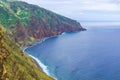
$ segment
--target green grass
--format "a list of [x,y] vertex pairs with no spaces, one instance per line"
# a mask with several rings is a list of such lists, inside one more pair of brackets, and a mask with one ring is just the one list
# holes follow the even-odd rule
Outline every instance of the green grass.
[[0,80],[2,79],[3,80],[54,80],[51,77],[47,76],[44,72],[40,71],[40,70],[35,63],[33,59],[28,56],[27,54],[23,53],[19,46],[18,46],[13,42],[11,41],[9,37],[8,38],[5,32],[3,32],[3,31],[0,26],[0,36],[2,36],[2,41],[0,40],[0,65],[1,69],[0,67]]

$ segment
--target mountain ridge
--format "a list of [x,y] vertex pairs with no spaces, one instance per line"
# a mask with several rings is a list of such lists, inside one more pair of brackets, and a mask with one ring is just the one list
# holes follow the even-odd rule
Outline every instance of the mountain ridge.
[[35,61],[26,54],[21,50],[21,47],[27,46],[39,40],[39,41],[46,37],[49,37],[62,34],[64,32],[81,31],[86,30],[76,21],[63,16],[57,14],[53,12],[47,10],[36,5],[29,4],[25,2],[13,0],[0,0],[0,80],[54,80],[54,79],[45,74],[42,70],[40,70],[38,65],[36,65],[36,61]]
[[0,13],[0,22],[6,29],[10,30],[11,33],[10,36],[16,42],[20,45],[23,46],[31,44],[37,40],[40,40],[46,37],[57,35],[59,35],[63,33],[63,32],[78,31],[86,30],[76,21],[63,16],[57,14],[45,9],[40,7],[36,5],[29,4],[25,2],[20,1],[16,1],[6,0],[5,2],[1,1],[0,5],[3,5],[1,6],[0,7],[0,11],[4,12],[5,13]]

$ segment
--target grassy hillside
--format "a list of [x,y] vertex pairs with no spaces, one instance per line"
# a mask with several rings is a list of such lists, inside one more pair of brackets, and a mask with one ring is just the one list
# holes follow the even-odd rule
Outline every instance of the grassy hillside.
[[12,0],[0,0],[0,24],[2,24],[5,28],[11,32],[10,34],[9,34],[12,39],[20,45],[25,45],[30,44],[36,41],[37,40],[43,39],[44,37],[55,36],[53,35],[58,35],[64,32],[76,31],[85,30],[85,29],[81,27],[80,23],[79,23],[76,21],[65,17],[57,14],[45,9],[40,7],[36,5],[32,5],[24,2]]
[[61,34],[64,32],[76,31],[80,31],[85,30],[77,21],[73,20],[57,14],[45,9],[38,6],[29,4],[25,2],[18,1],[12,0],[0,0],[0,80],[54,80],[41,71],[39,69],[35,63],[36,62],[32,59],[26,54],[24,54],[20,47],[25,46],[42,39],[46,37],[48,37]]
[[46,74],[39,70],[39,69],[35,63],[33,59],[31,59],[28,55],[23,53],[17,45],[8,38],[2,28],[0,26],[0,80],[53,80],[52,78],[46,75]]

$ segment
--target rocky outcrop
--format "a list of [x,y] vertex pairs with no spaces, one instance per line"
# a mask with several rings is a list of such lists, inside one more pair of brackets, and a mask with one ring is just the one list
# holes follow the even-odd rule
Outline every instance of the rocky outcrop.
[[80,23],[76,21],[65,17],[57,14],[45,9],[38,6],[29,4],[24,2],[19,1],[5,0],[7,1],[2,0],[1,2],[0,0],[0,11],[3,13],[0,13],[0,23],[6,28],[13,33],[9,36],[16,42],[20,45],[22,46],[30,44],[36,41],[37,40],[43,39],[44,37],[48,37],[56,35],[58,35],[64,32],[79,31],[85,30],[80,24]]

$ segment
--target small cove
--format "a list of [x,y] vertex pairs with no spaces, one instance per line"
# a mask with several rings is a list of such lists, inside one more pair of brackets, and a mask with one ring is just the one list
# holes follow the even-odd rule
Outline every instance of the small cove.
[[116,28],[113,23],[110,28],[109,26],[111,25],[101,25],[101,27],[94,27],[88,26],[88,30],[86,31],[80,32],[66,33],[62,35],[53,37],[48,39],[41,43],[39,43],[24,50],[26,52],[38,59],[45,65],[46,65],[50,74],[51,75],[55,77],[59,80],[119,80],[120,78],[120,68],[119,70],[120,64],[120,41],[119,43],[120,39],[119,33],[120,35],[120,28],[118,24]]

